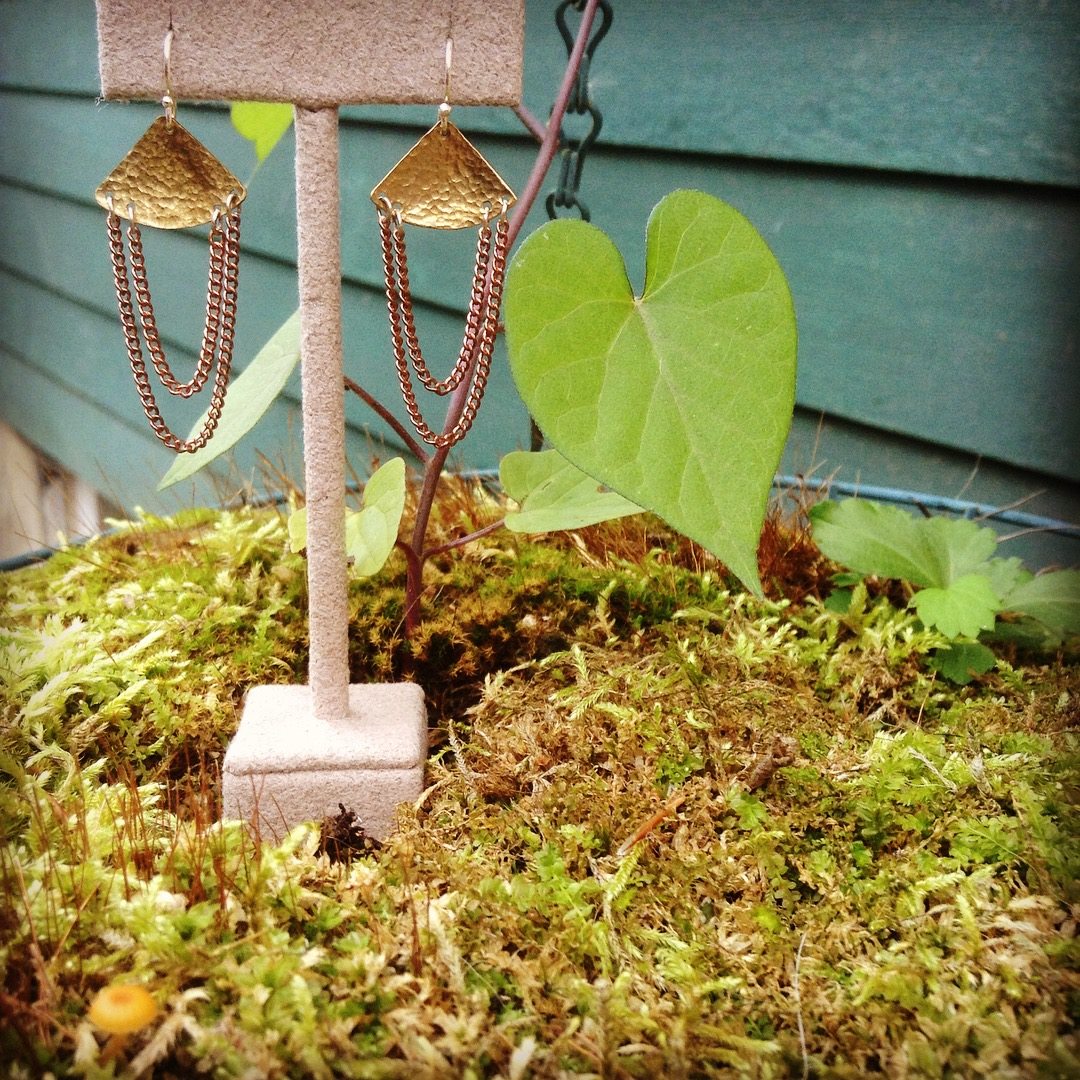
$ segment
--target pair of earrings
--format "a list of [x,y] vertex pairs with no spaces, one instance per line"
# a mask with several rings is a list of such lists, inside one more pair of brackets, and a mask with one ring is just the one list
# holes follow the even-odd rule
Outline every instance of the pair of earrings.
[[[164,115],[158,118],[96,190],[96,201],[105,209],[118,306],[135,385],[152,430],[163,443],[178,453],[195,452],[210,440],[220,419],[230,376],[236,315],[239,259],[240,207],[247,194],[239,180],[177,121],[169,68],[173,29],[168,30],[164,44],[165,74]],[[446,45],[446,87],[437,122],[373,189],[370,197],[377,210],[394,363],[407,411],[417,434],[430,445],[444,449],[461,440],[471,427],[486,387],[497,328],[508,242],[507,212],[516,199],[512,191],[450,120],[451,38]],[[425,362],[417,336],[409,278],[404,223],[439,229],[478,228],[474,273],[464,335],[457,362],[446,379],[437,379]],[[143,253],[140,225],[170,229],[185,228],[210,224],[206,320],[194,377],[182,384],[169,367],[158,332]],[[162,384],[171,394],[189,398],[203,389],[216,365],[210,407],[202,430],[189,441],[174,435],[161,415],[147,370],[142,343]],[[424,388],[437,395],[451,394],[471,378],[460,418],[450,431],[437,433],[423,420],[412,372]],[[121,221],[127,220],[126,246]]]

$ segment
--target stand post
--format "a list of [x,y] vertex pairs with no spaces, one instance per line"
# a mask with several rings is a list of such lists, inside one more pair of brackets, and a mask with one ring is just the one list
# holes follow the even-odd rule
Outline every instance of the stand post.
[[324,721],[344,720],[349,711],[347,572],[344,530],[345,440],[341,310],[338,118],[337,108],[310,109],[296,105],[295,114],[299,297],[300,301],[302,404],[307,520],[308,594],[310,656],[309,677],[314,717]]
[[302,394],[307,521],[310,662],[308,686],[255,686],[248,693],[241,722],[222,763],[223,815],[258,821],[261,835],[280,839],[295,823],[332,816],[340,804],[357,813],[369,835],[382,838],[392,831],[397,804],[414,801],[422,791],[428,737],[423,689],[412,683],[349,685],[347,579],[344,529],[345,449],[339,202],[338,114],[336,107],[310,109],[295,105],[299,291],[301,319]]

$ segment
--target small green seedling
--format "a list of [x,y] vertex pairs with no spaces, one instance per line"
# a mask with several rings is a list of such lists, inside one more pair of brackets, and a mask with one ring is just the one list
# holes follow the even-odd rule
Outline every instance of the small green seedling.
[[951,644],[937,651],[931,663],[941,674],[960,685],[992,669],[997,659],[985,642],[1010,640],[1035,649],[1055,648],[1080,632],[1080,570],[1063,570],[1033,575],[1018,559],[995,556],[998,540],[993,530],[965,519],[918,518],[898,508],[857,499],[823,502],[810,510],[815,540],[823,553],[853,572],[836,576],[837,589],[827,603],[834,611],[844,609],[852,597],[850,587],[866,575],[902,580],[912,589],[909,604],[923,624],[940,632]]

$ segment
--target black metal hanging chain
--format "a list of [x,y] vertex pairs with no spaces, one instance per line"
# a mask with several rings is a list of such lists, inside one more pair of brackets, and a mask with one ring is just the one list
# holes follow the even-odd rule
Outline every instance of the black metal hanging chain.
[[[604,118],[589,95],[589,76],[591,60],[596,49],[610,28],[613,16],[610,0],[599,0],[597,17],[593,24],[566,110],[567,114],[588,115],[591,121],[588,130],[581,138],[569,138],[560,128],[560,173],[556,190],[547,196],[546,209],[550,220],[558,217],[558,210],[575,210],[583,221],[590,221],[589,208],[579,197],[579,187],[586,154],[598,139]],[[563,0],[556,9],[555,20],[569,54],[573,51],[574,37],[567,24],[567,10],[572,7],[580,13],[585,9],[585,0]]]

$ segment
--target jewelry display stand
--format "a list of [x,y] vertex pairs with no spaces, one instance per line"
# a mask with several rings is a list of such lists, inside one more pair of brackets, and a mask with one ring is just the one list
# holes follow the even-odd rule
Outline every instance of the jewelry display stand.
[[347,5],[334,0],[270,5],[249,0],[97,0],[99,55],[103,98],[159,101],[163,95],[162,42],[171,28],[171,88],[176,100],[246,100],[291,102],[295,110],[298,265],[301,330],[301,381],[307,527],[310,662],[307,686],[257,686],[248,693],[239,727],[223,761],[222,815],[252,820],[265,838],[280,838],[296,823],[337,815],[340,803],[358,814],[367,833],[379,839],[392,830],[396,806],[422,794],[428,723],[422,689],[413,683],[349,684],[347,574],[344,531],[346,478],[341,301],[338,110],[344,104],[439,104],[445,91],[447,34],[452,32],[454,104],[515,104],[520,100],[524,35],[523,0],[371,0]]

